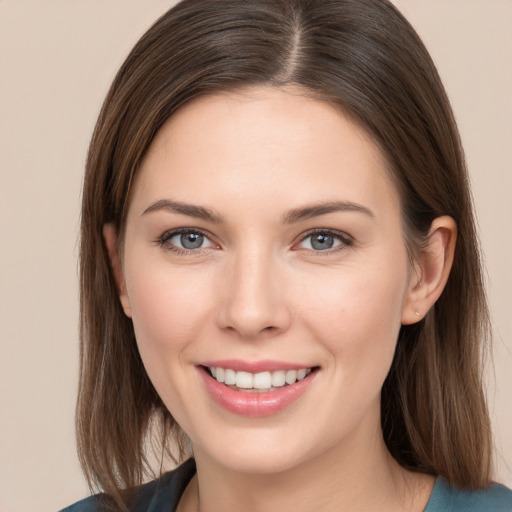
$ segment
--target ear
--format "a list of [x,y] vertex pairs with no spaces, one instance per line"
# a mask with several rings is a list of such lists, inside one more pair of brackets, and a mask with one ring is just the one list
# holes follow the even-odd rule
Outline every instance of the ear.
[[126,316],[132,318],[131,309],[124,278],[122,264],[116,245],[117,245],[117,233],[113,224],[108,223],[103,226],[103,234],[109,257],[111,266],[118,290],[120,301]]
[[414,324],[422,319],[440,296],[447,282],[453,261],[457,235],[457,229],[455,221],[450,216],[443,216],[437,218],[433,221],[429,232],[427,246],[421,249],[417,262],[415,271],[412,275],[402,314],[402,325]]

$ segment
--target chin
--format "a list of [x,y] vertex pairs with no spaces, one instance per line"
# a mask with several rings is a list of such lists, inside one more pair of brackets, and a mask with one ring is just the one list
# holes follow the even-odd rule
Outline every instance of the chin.
[[228,469],[234,472],[244,474],[250,474],[269,475],[281,473],[294,469],[302,463],[303,459],[296,454],[283,453],[282,449],[264,453],[260,450],[250,450],[245,449],[238,452],[227,453],[219,462]]
[[233,433],[221,441],[220,436],[211,436],[217,441],[214,446],[206,444],[193,443],[196,458],[203,457],[235,473],[268,475],[286,472],[297,468],[332,448],[332,440],[323,439],[327,443],[309,443],[303,432],[301,436],[296,439],[289,431],[279,433],[263,429],[257,430],[251,429],[245,432]]

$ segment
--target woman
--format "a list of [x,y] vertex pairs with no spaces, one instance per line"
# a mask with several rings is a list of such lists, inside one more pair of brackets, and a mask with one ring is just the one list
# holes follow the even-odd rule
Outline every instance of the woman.
[[[105,101],[91,144],[84,186],[81,253],[82,317],[81,374],[77,426],[81,462],[91,487],[105,491],[67,509],[84,510],[285,510],[512,510],[512,493],[491,481],[491,434],[481,380],[481,358],[488,322],[464,158],[451,110],[433,63],[415,32],[391,4],[381,0],[184,1],[165,14],[139,41],[120,70]],[[164,453],[183,465],[140,488],[149,468],[150,443],[162,467]]]

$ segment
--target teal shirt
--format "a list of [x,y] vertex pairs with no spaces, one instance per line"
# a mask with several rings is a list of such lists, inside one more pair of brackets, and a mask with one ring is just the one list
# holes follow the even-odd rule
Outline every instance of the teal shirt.
[[[462,491],[451,487],[441,478],[437,478],[432,493],[424,512],[512,512],[512,491],[500,484],[494,484],[487,489],[480,491]],[[159,479],[142,486],[138,492],[137,497],[130,510],[134,512],[170,512],[175,511],[179,501],[189,481],[195,473],[195,463],[193,459],[189,459],[174,471],[167,473]],[[76,503],[62,510],[61,512],[100,512],[100,497],[92,496]]]
[[487,489],[480,491],[467,491],[455,489],[451,487],[441,478],[437,478],[430,498],[423,512],[512,512],[512,491],[500,484],[494,484]]

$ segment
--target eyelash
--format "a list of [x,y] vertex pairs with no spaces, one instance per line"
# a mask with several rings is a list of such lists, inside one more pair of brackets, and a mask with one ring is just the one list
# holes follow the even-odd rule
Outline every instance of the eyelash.
[[[315,235],[322,235],[333,238],[339,241],[339,245],[328,249],[322,250],[306,249],[317,256],[328,255],[345,249],[354,245],[354,240],[349,236],[346,233],[330,229],[316,229],[303,234],[298,242],[294,243],[293,248]],[[189,234],[196,234],[202,236],[213,244],[210,238],[209,234],[199,229],[187,228],[183,228],[165,232],[155,241],[158,245],[174,253],[186,255],[196,255],[206,248],[188,249],[178,247],[168,242],[174,237],[178,235]]]
[[350,247],[354,245],[354,240],[348,235],[346,233],[335,230],[329,229],[314,229],[301,236],[300,240],[293,245],[295,246],[305,241],[309,238],[315,235],[323,235],[338,240],[341,244],[329,249],[321,250],[305,249],[312,252],[316,256],[320,257],[330,255],[338,252]]
[[165,232],[156,240],[157,244],[165,249],[178,254],[189,255],[196,255],[204,250],[204,248],[191,249],[181,248],[174,245],[169,242],[174,237],[178,235],[191,234],[196,234],[202,236],[206,239],[211,243],[211,238],[209,234],[201,230],[192,228],[182,228]]

